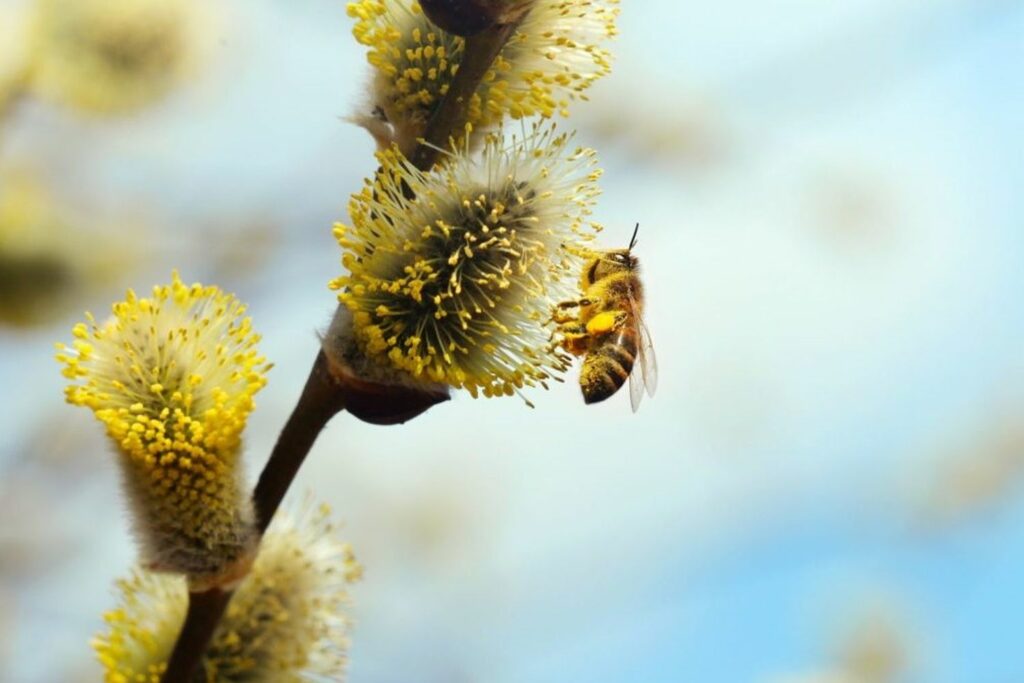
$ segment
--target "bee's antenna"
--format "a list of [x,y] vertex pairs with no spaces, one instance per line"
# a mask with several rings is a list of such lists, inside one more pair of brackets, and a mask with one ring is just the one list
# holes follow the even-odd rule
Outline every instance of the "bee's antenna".
[[637,243],[637,238],[639,227],[639,223],[637,223],[635,227],[634,232],[631,239],[628,250],[630,251],[634,248]]

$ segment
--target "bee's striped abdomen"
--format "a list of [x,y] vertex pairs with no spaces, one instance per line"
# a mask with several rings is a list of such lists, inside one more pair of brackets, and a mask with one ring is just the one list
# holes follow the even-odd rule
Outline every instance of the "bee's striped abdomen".
[[634,325],[634,321],[631,317],[622,326],[616,334],[592,349],[585,359],[581,370],[580,383],[585,402],[589,404],[602,401],[613,395],[627,380],[633,368],[637,351],[637,333]]

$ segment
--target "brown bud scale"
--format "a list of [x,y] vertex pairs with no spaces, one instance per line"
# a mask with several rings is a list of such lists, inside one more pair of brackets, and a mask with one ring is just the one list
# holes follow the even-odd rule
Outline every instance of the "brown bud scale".
[[466,37],[480,32],[495,24],[502,4],[484,0],[420,0],[420,5],[424,13],[434,24],[450,34]]

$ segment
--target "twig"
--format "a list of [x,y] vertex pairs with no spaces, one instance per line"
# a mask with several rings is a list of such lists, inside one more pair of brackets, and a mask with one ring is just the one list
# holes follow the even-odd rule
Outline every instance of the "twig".
[[165,671],[161,680],[165,682],[186,683],[206,680],[200,674],[199,667],[202,657],[231,598],[232,592],[215,589],[190,594],[185,621]]
[[321,350],[317,356],[298,403],[281,432],[268,461],[261,474],[253,494],[258,527],[261,534],[265,532],[293,480],[319,434],[333,416],[344,409],[345,402],[343,388],[332,376],[328,370],[326,357]]
[[[320,432],[331,418],[343,409],[345,404],[344,387],[335,381],[328,371],[326,358],[321,350],[316,359],[300,399],[283,429],[256,486],[253,496],[260,533],[264,532]],[[446,148],[452,135],[464,124],[470,99],[518,24],[519,22],[494,26],[466,39],[464,56],[449,88],[427,126],[423,144],[418,144],[410,160],[421,170],[429,170],[437,160],[440,148]],[[190,594],[186,618],[161,683],[193,683],[205,651],[230,600],[231,593],[216,589]]]

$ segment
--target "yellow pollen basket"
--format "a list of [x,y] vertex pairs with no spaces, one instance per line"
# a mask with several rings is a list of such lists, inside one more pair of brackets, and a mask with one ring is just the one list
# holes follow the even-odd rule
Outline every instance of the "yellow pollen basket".
[[606,311],[596,315],[587,322],[586,329],[589,334],[594,335],[605,334],[614,330],[616,326],[617,317],[615,313]]

